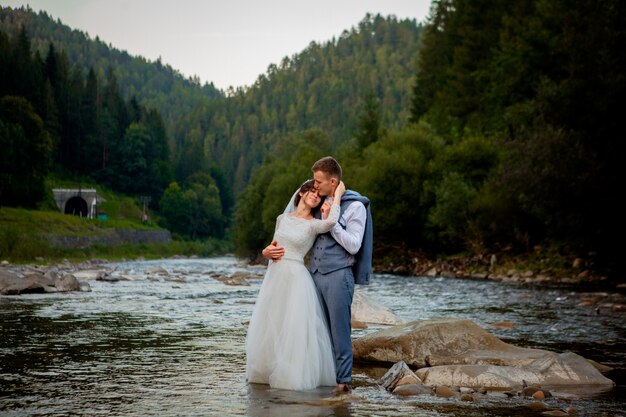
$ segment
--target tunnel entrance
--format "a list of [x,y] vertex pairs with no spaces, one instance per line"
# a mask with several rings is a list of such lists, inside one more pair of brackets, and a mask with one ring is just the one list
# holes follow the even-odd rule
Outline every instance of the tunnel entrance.
[[86,201],[80,197],[75,196],[69,199],[66,204],[64,214],[69,214],[76,215],[82,217],[87,217],[88,213],[88,207]]

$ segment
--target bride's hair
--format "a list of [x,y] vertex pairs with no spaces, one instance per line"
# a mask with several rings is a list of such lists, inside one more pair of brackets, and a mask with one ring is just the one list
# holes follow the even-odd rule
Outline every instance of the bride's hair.
[[[312,180],[308,180],[303,183],[295,196],[294,203],[294,207],[297,207],[301,199],[301,193],[304,194],[311,191],[315,190],[315,181],[311,179]],[[311,210],[316,210],[320,208],[323,202],[323,198],[321,202],[320,200],[320,204]]]

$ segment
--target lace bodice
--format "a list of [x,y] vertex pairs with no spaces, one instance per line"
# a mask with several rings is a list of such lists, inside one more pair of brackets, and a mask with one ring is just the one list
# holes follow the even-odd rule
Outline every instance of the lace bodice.
[[277,219],[276,228],[273,240],[277,240],[278,246],[285,247],[285,254],[282,259],[297,260],[301,262],[312,246],[318,234],[325,233],[331,230],[338,220],[341,208],[337,205],[332,205],[328,218],[324,220],[316,219],[309,220],[291,216],[287,214],[281,214]]

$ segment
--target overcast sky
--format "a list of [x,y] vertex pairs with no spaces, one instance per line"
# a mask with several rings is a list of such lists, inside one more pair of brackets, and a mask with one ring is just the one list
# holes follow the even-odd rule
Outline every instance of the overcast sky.
[[92,39],[99,35],[101,40],[133,55],[140,55],[150,60],[161,57],[163,63],[170,65],[186,76],[198,75],[202,82],[213,82],[219,89],[250,85],[273,63],[277,64],[285,57],[298,53],[307,47],[311,41],[324,42],[340,35],[342,31],[358,24],[368,12],[385,16],[394,15],[399,18],[415,18],[418,22],[424,20],[429,13],[430,0],[256,0],[34,0],[24,1],[0,0],[2,6],[17,7],[28,4],[35,11],[43,10],[72,28],[87,32]]

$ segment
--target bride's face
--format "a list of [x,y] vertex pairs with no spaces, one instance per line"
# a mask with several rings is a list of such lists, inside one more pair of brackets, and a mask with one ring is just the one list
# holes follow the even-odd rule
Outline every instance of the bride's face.
[[321,197],[318,194],[317,190],[313,190],[306,192],[305,195],[304,194],[303,199],[306,205],[311,208],[317,207],[321,201]]

